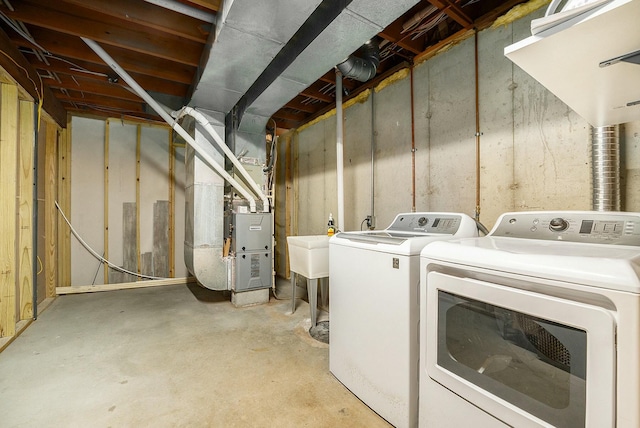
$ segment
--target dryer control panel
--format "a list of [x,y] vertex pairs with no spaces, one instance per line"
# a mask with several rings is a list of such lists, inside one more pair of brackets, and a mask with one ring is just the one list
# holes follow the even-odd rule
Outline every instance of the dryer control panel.
[[385,230],[388,232],[402,232],[440,234],[445,234],[454,235],[458,230],[463,220],[463,215],[455,213],[410,212],[412,213],[402,213],[398,214],[390,226]]
[[538,212],[520,212],[506,213],[501,216],[490,234],[492,236],[574,242],[625,245],[640,246],[640,213],[577,211],[540,211]]

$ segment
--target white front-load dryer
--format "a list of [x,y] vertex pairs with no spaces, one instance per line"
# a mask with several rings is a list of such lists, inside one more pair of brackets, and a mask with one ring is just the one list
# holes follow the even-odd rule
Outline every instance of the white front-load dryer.
[[640,427],[640,272],[640,213],[566,212],[524,212],[503,214],[492,231],[486,237],[437,242],[426,246],[421,254],[420,327],[420,397],[419,420],[421,427],[452,428],[467,426],[482,428],[522,427],[597,428]]
[[418,363],[419,301],[418,296],[420,252],[424,246],[431,242],[459,237],[477,236],[476,221],[463,213],[403,213],[398,215],[386,230],[340,233],[331,238],[329,244],[330,307],[330,371],[352,392],[377,413],[396,427],[415,427],[418,422]]

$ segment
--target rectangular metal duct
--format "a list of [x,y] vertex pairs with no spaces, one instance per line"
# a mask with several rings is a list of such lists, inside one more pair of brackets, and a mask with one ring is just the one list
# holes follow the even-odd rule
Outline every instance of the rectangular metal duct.
[[240,125],[242,131],[245,127],[245,121],[249,120],[253,123],[252,128],[259,122],[264,126],[272,115],[284,105],[340,62],[344,61],[352,53],[396,19],[416,4],[419,0],[386,1],[382,2],[375,0],[353,0],[346,8],[290,65],[247,109]]

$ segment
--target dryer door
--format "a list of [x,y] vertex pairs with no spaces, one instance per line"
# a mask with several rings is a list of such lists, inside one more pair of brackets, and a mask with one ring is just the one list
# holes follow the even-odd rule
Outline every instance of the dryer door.
[[607,427],[614,425],[615,381],[615,320],[609,312],[602,308],[473,279],[456,277],[437,272],[430,272],[427,279],[426,368],[431,378],[486,412],[512,426]]

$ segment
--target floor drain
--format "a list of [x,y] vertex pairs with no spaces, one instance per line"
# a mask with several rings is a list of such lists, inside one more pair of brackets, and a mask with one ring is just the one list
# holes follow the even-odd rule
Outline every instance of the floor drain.
[[318,322],[316,326],[309,329],[309,333],[311,337],[318,341],[329,344],[329,321],[324,321],[322,322]]

